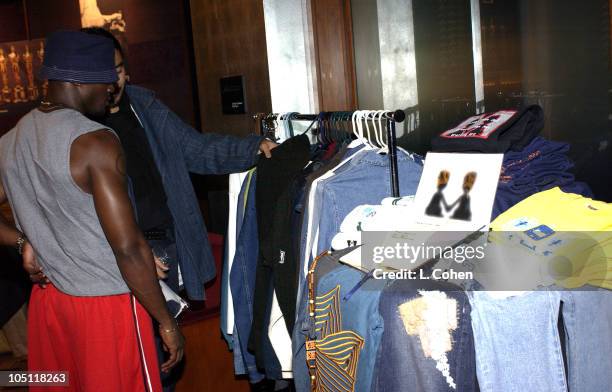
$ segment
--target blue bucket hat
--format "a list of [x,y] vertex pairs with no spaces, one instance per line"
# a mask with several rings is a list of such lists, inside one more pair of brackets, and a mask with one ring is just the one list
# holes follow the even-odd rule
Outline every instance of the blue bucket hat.
[[114,49],[113,42],[107,38],[76,31],[57,31],[46,38],[44,59],[40,70],[39,77],[44,79],[89,84],[97,83],[108,84],[115,83],[118,79],[114,61]]

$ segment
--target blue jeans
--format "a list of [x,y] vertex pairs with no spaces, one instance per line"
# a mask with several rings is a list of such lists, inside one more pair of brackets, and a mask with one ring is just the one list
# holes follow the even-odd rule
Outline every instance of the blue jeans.
[[604,289],[595,290],[565,291],[560,293],[563,304],[562,311],[566,333],[569,391],[574,392],[603,391],[612,389],[612,356],[610,352],[612,345],[612,292]]
[[560,293],[556,291],[537,291],[500,299],[491,297],[487,291],[475,291],[470,293],[470,301],[472,308],[472,324],[476,350],[478,382],[482,392],[530,391],[547,392],[563,392],[567,391],[562,353],[557,324],[560,300]]
[[230,274],[230,285],[233,301],[235,316],[234,343],[234,359],[236,365],[240,365],[240,360],[244,366],[235,366],[239,369],[245,368],[252,383],[260,382],[264,376],[257,369],[254,356],[248,352],[247,347],[253,316],[253,300],[258,252],[258,237],[255,198],[255,173],[248,189],[245,193],[247,181],[243,184],[243,191],[239,194],[239,207],[246,197],[247,202],[237,240],[234,260]]
[[[379,310],[385,326],[377,356],[371,391],[407,391],[430,392],[453,391],[477,391],[475,355],[470,315],[470,306],[466,294],[457,287],[447,283],[427,281],[415,281],[404,280],[396,281],[384,289],[380,298]],[[445,325],[428,325],[424,312],[434,312],[439,315],[449,314],[449,308],[453,310],[448,330]],[[434,293],[442,298],[441,302],[427,303],[424,296],[418,293],[422,290]],[[429,347],[447,340],[448,344],[443,355]],[[421,308],[425,303],[432,308],[426,309]],[[442,318],[437,320],[444,323],[446,319]]]
[[[612,384],[612,358],[609,351],[612,346],[612,293],[607,290],[596,290],[588,291],[583,288],[579,291],[560,291],[548,290],[532,292],[506,298],[497,299],[482,291],[471,293],[472,319],[476,349],[478,379],[482,391],[535,391],[568,392],[561,348],[561,338],[566,339],[567,345],[569,391],[609,391]],[[567,336],[559,337],[557,324],[561,301],[563,304],[563,317]]]

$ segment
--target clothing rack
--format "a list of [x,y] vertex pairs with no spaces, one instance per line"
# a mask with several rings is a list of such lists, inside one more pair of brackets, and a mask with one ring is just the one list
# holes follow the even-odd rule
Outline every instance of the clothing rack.
[[[406,116],[404,110],[386,111],[383,116],[387,123],[387,142],[389,149],[388,155],[390,164],[390,173],[391,197],[400,197],[399,186],[399,179],[397,161],[397,150],[396,127],[396,123],[400,123],[404,121]],[[314,121],[318,119],[326,119],[337,113],[348,114],[352,114],[352,112],[322,112],[318,114],[293,114],[290,119],[292,121]],[[272,113],[267,115],[262,113],[254,115],[254,118],[257,124],[257,128],[261,133],[262,126],[262,122],[266,120],[276,120],[279,115]]]

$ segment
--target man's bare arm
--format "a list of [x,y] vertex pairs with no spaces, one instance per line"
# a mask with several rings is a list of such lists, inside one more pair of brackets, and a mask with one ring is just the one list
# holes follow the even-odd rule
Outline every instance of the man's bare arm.
[[[128,195],[125,171],[125,161],[120,143],[116,136],[104,129],[83,135],[76,139],[71,148],[70,164],[72,175],[77,185],[84,191],[93,195],[94,205],[103,230],[116,258],[120,270],[125,281],[137,299],[160,324],[162,330],[176,330],[176,323],[169,313],[158,282],[153,254],[136,223],[131,202]],[[182,335],[176,333],[180,342],[173,342],[162,334],[162,338],[171,351],[171,360],[162,366],[168,368],[174,365],[182,355]],[[181,352],[173,352],[174,343]]]
[[[18,238],[25,238],[25,242],[21,246],[23,266],[30,276],[33,281],[44,287],[48,281],[36,259],[36,256],[34,250],[23,233],[22,233],[0,213],[0,245],[6,245],[18,248]],[[0,206],[6,202],[7,202],[7,197],[1,181],[0,182]]]

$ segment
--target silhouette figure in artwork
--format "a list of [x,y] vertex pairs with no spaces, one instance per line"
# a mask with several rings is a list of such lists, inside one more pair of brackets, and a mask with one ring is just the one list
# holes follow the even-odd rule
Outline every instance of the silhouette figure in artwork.
[[470,204],[470,198],[469,193],[473,187],[475,181],[477,176],[477,172],[470,172],[465,175],[463,185],[463,193],[453,204],[451,208],[458,204],[458,205],[451,217],[453,219],[463,220],[470,221],[472,216]]
[[437,192],[433,196],[428,206],[426,207],[425,214],[430,215],[428,216],[442,217],[442,208],[443,206],[447,213],[450,209],[442,192],[448,184],[450,173],[445,170],[441,170],[438,177]]

